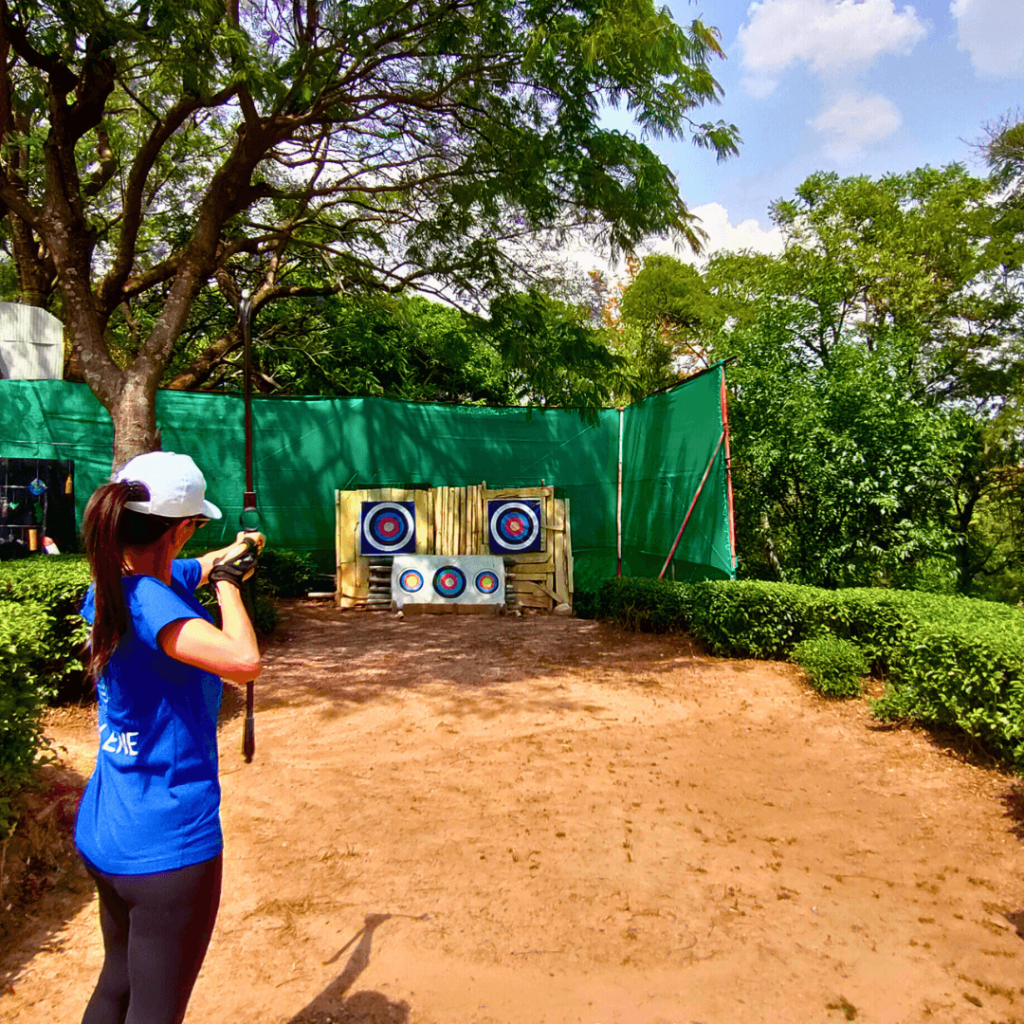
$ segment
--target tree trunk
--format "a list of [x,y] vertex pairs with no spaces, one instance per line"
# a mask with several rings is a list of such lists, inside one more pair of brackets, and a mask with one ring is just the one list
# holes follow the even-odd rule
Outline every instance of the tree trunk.
[[108,410],[113,424],[113,471],[117,469],[134,456],[159,449],[161,445],[160,432],[156,421],[155,402],[156,384],[151,374],[142,373],[135,369],[124,372],[121,387]]

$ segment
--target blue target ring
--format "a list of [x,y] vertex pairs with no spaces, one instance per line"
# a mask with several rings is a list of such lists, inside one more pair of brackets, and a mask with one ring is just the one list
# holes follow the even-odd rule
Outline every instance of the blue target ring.
[[407,593],[416,593],[423,587],[424,581],[422,573],[415,569],[407,569],[399,575],[399,585],[402,590]]
[[491,595],[497,592],[500,585],[500,581],[497,574],[491,570],[485,570],[478,573],[475,579],[475,586],[478,592],[485,595]]
[[416,545],[415,532],[415,502],[362,502],[362,554],[391,554],[414,553]]
[[512,552],[529,552],[541,550],[541,533],[540,502],[531,500],[517,500],[505,501],[493,500],[488,502],[490,548],[493,553]]
[[445,565],[438,569],[434,576],[433,583],[433,588],[438,595],[447,599],[455,599],[462,595],[466,589],[467,583],[466,575],[459,567],[452,565]]

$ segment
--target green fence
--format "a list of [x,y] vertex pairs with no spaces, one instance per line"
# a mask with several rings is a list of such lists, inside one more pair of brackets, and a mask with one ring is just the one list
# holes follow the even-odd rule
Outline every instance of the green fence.
[[[620,411],[602,410],[591,424],[572,411],[435,405],[370,398],[253,398],[254,482],[265,530],[272,545],[312,553],[324,570],[333,567],[334,490],[389,486],[486,484],[490,487],[553,485],[571,501],[572,533],[578,589],[616,572],[619,433],[623,454],[622,519],[622,572],[627,575],[658,575],[722,435],[722,366]],[[57,381],[0,381],[0,457],[74,460],[77,518],[93,489],[110,477],[113,432],[108,415],[86,386]],[[208,478],[208,495],[226,514],[203,533],[211,546],[237,530],[245,482],[242,396],[162,391],[156,397],[163,449],[191,454]],[[730,537],[724,444],[718,450],[671,566],[676,578],[730,578],[735,571]]]

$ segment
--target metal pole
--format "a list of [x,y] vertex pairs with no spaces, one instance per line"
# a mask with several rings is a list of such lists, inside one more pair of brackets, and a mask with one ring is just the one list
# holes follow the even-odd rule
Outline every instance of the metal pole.
[[728,419],[728,403],[726,383],[725,366],[721,370],[721,399],[722,421],[725,450],[727,495],[728,509],[731,568],[733,577],[735,577],[737,566],[735,523],[735,511],[732,475],[729,420]]
[[666,571],[675,554],[678,545],[682,537],[694,508],[720,449],[725,439],[724,432],[720,437],[695,494],[687,511],[677,536],[658,578],[663,578]]
[[619,411],[618,462],[617,487],[617,514],[616,518],[617,528],[617,577],[621,577],[622,559],[622,491],[623,469],[623,440],[624,410],[620,406]]

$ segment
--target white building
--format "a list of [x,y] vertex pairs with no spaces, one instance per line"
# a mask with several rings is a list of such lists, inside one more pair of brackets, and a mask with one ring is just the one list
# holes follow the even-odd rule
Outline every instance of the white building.
[[63,375],[63,323],[41,308],[14,303],[0,302],[0,379],[24,380],[43,379],[61,379]]

